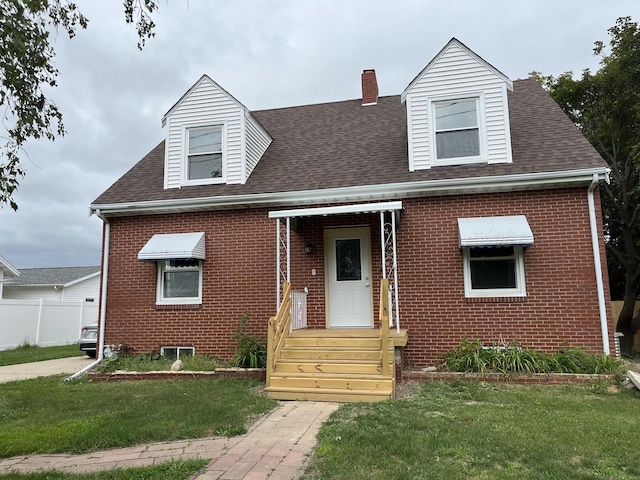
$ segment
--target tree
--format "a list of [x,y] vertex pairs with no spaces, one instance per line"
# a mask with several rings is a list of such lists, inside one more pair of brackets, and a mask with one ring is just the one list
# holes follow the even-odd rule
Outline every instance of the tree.
[[611,171],[611,183],[601,185],[605,237],[612,298],[624,298],[624,305],[618,320],[617,330],[626,335],[620,340],[624,354],[632,354],[634,336],[640,328],[640,316],[633,317],[634,306],[640,290],[640,30],[637,23],[632,21],[631,17],[620,17],[608,31],[610,38],[607,49],[603,41],[595,41],[594,54],[601,57],[600,68],[595,74],[585,69],[579,79],[574,79],[571,71],[556,77],[537,75],[553,97],[607,162]]
[[[6,135],[0,135],[4,143],[0,147],[0,208],[8,205],[15,210],[19,207],[12,197],[25,173],[20,160],[26,143],[29,139],[45,138],[51,140],[65,134],[62,113],[58,108],[43,92],[43,87],[56,87],[58,72],[54,64],[55,52],[50,40],[51,33],[62,28],[70,38],[74,37],[78,28],[87,28],[88,20],[71,0],[0,0],[0,82],[0,108],[3,114],[2,121]],[[139,40],[138,48],[142,49],[146,39],[153,37],[155,24],[150,16],[157,8],[157,0],[124,0],[125,23],[136,25]]]

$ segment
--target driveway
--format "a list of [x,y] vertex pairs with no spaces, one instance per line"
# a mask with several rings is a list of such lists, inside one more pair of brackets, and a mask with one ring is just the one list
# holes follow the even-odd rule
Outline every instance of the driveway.
[[91,363],[94,359],[84,356],[66,358],[36,362],[6,366],[0,367],[0,383],[46,376],[75,373]]

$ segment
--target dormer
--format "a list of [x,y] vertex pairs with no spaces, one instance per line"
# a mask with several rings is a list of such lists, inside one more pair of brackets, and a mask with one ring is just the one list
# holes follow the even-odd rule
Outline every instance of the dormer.
[[456,39],[452,38],[448,43],[402,92],[401,100],[406,104],[409,151],[409,170],[414,171],[439,166],[484,163],[508,163],[512,161],[507,92],[513,89],[512,81]]
[[167,127],[165,146],[164,189],[178,188],[196,185],[223,184],[244,184],[273,139],[251,115],[248,109],[209,77],[204,74],[163,117],[162,126]]

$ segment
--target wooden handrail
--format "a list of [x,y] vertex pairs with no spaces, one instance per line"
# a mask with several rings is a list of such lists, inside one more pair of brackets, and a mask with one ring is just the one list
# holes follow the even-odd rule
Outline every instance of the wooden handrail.
[[386,376],[390,374],[389,361],[389,290],[389,283],[388,279],[381,279],[380,296],[379,314],[380,328],[380,336],[381,360],[382,374]]
[[270,379],[279,358],[282,348],[289,333],[291,317],[291,286],[289,282],[283,282],[283,299],[276,316],[269,319],[269,323],[267,343],[267,362],[266,381],[268,387],[270,383]]

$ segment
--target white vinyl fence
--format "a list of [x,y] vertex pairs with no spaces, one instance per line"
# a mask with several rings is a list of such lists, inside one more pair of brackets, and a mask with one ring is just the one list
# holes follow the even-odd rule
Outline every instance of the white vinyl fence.
[[80,336],[81,328],[98,320],[98,305],[81,301],[29,300],[13,300],[1,299],[0,304],[0,350],[10,349],[24,344],[37,345],[43,347],[64,345],[77,342]]

